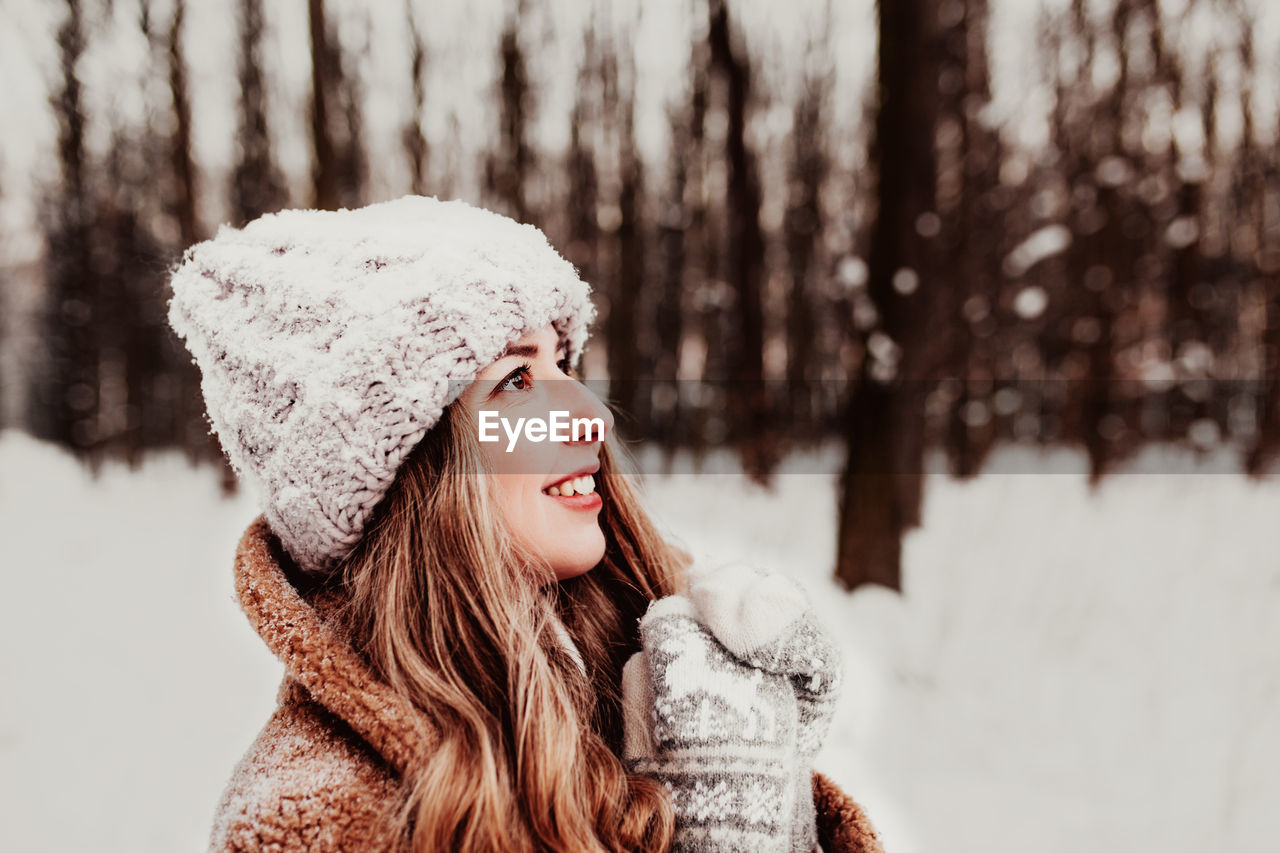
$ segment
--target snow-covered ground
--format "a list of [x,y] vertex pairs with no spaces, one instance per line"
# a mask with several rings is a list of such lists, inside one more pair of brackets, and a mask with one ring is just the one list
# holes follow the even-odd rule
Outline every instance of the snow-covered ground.
[[[667,529],[703,559],[750,561],[790,571],[809,587],[824,622],[843,644],[847,679],[840,713],[819,764],[859,800],[880,828],[890,853],[1072,851],[1273,851],[1280,830],[1280,542],[1280,477],[1258,482],[1227,474],[1120,474],[1089,493],[1075,453],[1008,449],[992,462],[1001,471],[964,484],[934,475],[927,483],[923,527],[905,540],[904,597],[876,588],[845,594],[829,580],[836,503],[831,479],[810,473],[782,477],[774,494],[722,475],[650,477],[650,508]],[[0,850],[170,851],[203,849],[214,805],[233,764],[269,714],[280,670],[234,605],[230,558],[239,532],[257,512],[248,495],[222,500],[214,476],[170,454],[151,458],[138,473],[110,465],[96,481],[69,458],[16,432],[0,433],[0,540],[4,541],[0,627]]]

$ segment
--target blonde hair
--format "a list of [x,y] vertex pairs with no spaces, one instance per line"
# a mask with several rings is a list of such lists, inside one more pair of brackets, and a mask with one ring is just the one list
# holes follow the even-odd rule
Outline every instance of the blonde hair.
[[[405,848],[416,851],[545,850],[582,851],[667,850],[674,821],[665,789],[652,780],[628,773],[619,759],[622,739],[620,684],[622,665],[639,646],[637,623],[650,601],[678,590],[689,555],[663,539],[643,509],[628,475],[617,469],[623,455],[609,434],[602,447],[596,487],[603,500],[600,520],[607,544],[601,563],[585,574],[541,589],[528,570],[529,560],[502,525],[469,412],[455,403],[407,459],[355,552],[344,563],[341,575],[348,597],[340,621],[376,673],[422,711],[424,732],[432,728],[435,748],[406,771],[402,799],[388,814]],[[585,676],[555,635],[558,618],[581,653]]]

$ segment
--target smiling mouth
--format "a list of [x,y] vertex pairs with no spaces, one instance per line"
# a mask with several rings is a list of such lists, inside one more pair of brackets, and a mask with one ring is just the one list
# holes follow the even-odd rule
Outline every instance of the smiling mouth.
[[576,496],[584,496],[595,495],[595,480],[590,474],[581,476],[568,478],[543,490],[543,494],[553,497],[561,497],[568,498]]

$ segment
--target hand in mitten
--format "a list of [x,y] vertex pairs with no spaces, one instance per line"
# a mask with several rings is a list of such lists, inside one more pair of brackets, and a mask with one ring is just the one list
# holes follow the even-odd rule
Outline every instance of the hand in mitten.
[[730,566],[697,572],[691,579],[689,595],[698,610],[698,617],[724,647],[741,660],[764,671],[788,678],[798,704],[799,728],[797,742],[800,761],[794,781],[796,811],[793,823],[793,849],[810,850],[816,841],[815,814],[812,795],[812,763],[829,729],[841,681],[841,665],[837,647],[818,625],[803,589],[788,577],[747,566]]
[[625,743],[623,756],[632,770],[661,780],[668,787],[677,819],[672,851],[751,851],[757,853],[791,851],[796,792],[798,713],[794,694],[786,676],[776,675],[737,660],[699,623],[694,605],[682,596],[670,596],[652,604],[640,624],[643,649],[628,662],[623,675]]
[[839,650],[818,623],[802,587],[786,576],[749,566],[730,566],[700,572],[691,577],[688,596],[696,607],[698,619],[727,650],[744,662],[770,673],[788,677],[800,707],[799,747],[804,758],[813,760],[829,728],[842,678]]

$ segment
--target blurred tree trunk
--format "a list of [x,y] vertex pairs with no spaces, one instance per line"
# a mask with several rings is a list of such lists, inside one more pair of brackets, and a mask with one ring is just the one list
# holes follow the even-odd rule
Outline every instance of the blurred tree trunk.
[[685,199],[689,184],[689,163],[692,141],[687,108],[669,111],[668,121],[671,132],[671,149],[668,159],[668,185],[658,225],[662,262],[660,274],[660,291],[656,312],[656,359],[654,367],[654,438],[669,455],[688,438],[681,429],[686,417],[679,380],[681,347],[685,324],[684,295],[686,291],[686,270],[689,258],[687,236],[690,224],[689,208]]
[[[99,325],[102,342],[102,408],[99,421],[105,451],[122,455],[131,466],[139,465],[144,450],[181,444],[183,404],[165,392],[186,360],[175,357],[172,334],[165,320],[167,308],[162,268],[156,263],[167,254],[143,221],[148,213],[164,206],[164,182],[151,180],[149,153],[169,143],[153,136],[149,125],[140,138],[119,127],[114,130],[105,169],[107,187],[100,200],[98,234],[102,247],[96,256],[103,303]],[[193,386],[195,401],[188,404],[193,409],[199,406],[199,389]]]
[[509,15],[500,38],[499,51],[499,142],[497,151],[490,155],[486,170],[486,182],[489,192],[497,197],[512,217],[522,222],[531,221],[525,182],[533,170],[533,153],[528,141],[528,128],[531,112],[531,94],[524,52],[519,38],[524,4],[518,1],[514,14]]
[[790,277],[786,320],[788,430],[795,441],[808,441],[818,437],[818,414],[815,408],[821,365],[816,363],[816,313],[822,290],[822,276],[828,266],[823,246],[825,218],[820,196],[830,173],[830,130],[827,109],[834,80],[828,42],[820,50],[810,46],[810,61],[817,65],[806,76],[804,87],[794,110],[789,169],[790,185],[788,203],[783,223]]
[[610,395],[636,426],[637,438],[648,436],[650,379],[642,368],[642,334],[647,325],[640,316],[643,292],[648,278],[646,274],[646,242],[644,238],[642,217],[643,195],[643,166],[636,148],[634,133],[634,73],[624,74],[628,87],[621,97],[621,115],[619,165],[618,224],[615,234],[617,267],[613,276],[609,310],[606,321],[609,361]]
[[717,388],[706,381],[713,371],[719,353],[718,308],[714,297],[720,272],[715,219],[707,188],[707,175],[711,151],[706,132],[706,119],[710,106],[710,75],[706,40],[702,38],[691,45],[689,64],[690,87],[687,107],[688,149],[674,152],[673,156],[684,156],[688,164],[685,198],[688,209],[688,227],[684,240],[684,250],[687,260],[685,280],[690,289],[689,312],[686,323],[691,330],[690,338],[701,347],[702,356],[695,376],[691,362],[687,381],[681,387],[682,403],[687,401],[689,445],[695,459],[700,459],[709,442],[712,406],[718,403]]
[[[950,83],[940,108],[958,128],[957,150],[950,156],[952,198],[939,198],[939,211],[946,220],[927,220],[933,227],[944,227],[949,282],[939,295],[938,312],[949,320],[945,326],[950,334],[947,368],[956,372],[944,441],[952,473],[964,479],[976,475],[995,442],[997,421],[991,406],[998,366],[991,344],[1000,295],[999,262],[1004,253],[1001,241],[1003,229],[997,219],[992,196],[998,180],[1001,151],[999,136],[984,125],[979,114],[990,102],[991,90],[986,38],[989,14],[987,0],[966,0],[956,23],[943,35],[947,68],[941,73]],[[987,413],[985,420],[972,414],[975,410]]]
[[312,64],[310,110],[313,156],[313,207],[324,209],[353,208],[362,205],[367,175],[367,160],[363,145],[362,89],[357,72],[345,67],[342,46],[333,22],[328,18],[324,0],[309,0],[309,28]]
[[312,70],[311,77],[312,87],[310,112],[313,154],[313,206],[322,209],[334,209],[338,207],[339,192],[335,141],[331,126],[332,98],[337,89],[334,47],[330,45],[324,0],[308,0]]
[[723,0],[711,0],[708,39],[711,72],[719,75],[725,86],[728,127],[726,143],[728,182],[725,214],[727,219],[726,274],[734,298],[731,313],[734,325],[727,356],[730,369],[726,391],[728,397],[729,439],[737,448],[745,471],[755,482],[766,483],[779,460],[781,439],[772,420],[763,369],[764,329],[762,282],[765,271],[765,243],[759,220],[762,196],[757,158],[747,143],[746,132],[752,85],[750,60],[745,50],[736,51],[727,6]]
[[1245,456],[1245,469],[1252,476],[1261,476],[1280,455],[1280,122],[1274,132],[1271,149],[1264,152],[1253,139],[1254,121],[1250,107],[1252,82],[1255,66],[1251,42],[1253,26],[1241,27],[1243,42],[1241,52],[1247,54],[1250,87],[1241,92],[1242,111],[1248,120],[1245,132],[1252,162],[1242,184],[1252,190],[1252,201],[1246,221],[1252,221],[1253,260],[1248,273],[1252,286],[1261,296],[1263,312],[1256,359],[1258,374],[1255,381],[1248,382],[1256,406],[1255,429]]
[[238,147],[231,185],[231,211],[236,224],[243,224],[269,212],[277,211],[288,201],[284,180],[274,160],[271,137],[267,115],[267,92],[261,61],[264,20],[262,0],[239,0],[238,39],[239,114],[237,135]]
[[45,299],[39,322],[46,349],[41,366],[34,371],[27,422],[34,435],[79,452],[89,451],[95,443],[99,396],[98,358],[94,311],[92,237],[94,215],[85,141],[85,119],[78,65],[86,47],[81,0],[66,0],[67,15],[57,31],[60,88],[50,101],[58,127],[57,146],[60,184],[45,202],[41,217],[47,245],[45,256]]
[[[1262,150],[1253,107],[1257,75],[1254,45],[1255,13],[1244,4],[1230,3],[1230,8],[1238,28],[1235,50],[1239,63],[1236,93],[1242,126],[1229,173],[1228,220],[1237,223],[1230,238],[1231,269],[1220,286],[1214,287],[1208,343],[1218,365],[1246,360],[1247,339],[1245,309],[1259,273],[1266,244],[1266,235],[1264,230],[1267,183],[1266,164],[1268,153]],[[1232,417],[1232,407],[1243,403],[1246,397],[1238,370],[1232,376],[1218,366],[1214,371],[1213,393],[1208,405],[1209,413],[1223,441],[1236,441],[1236,418]]]
[[570,113],[569,141],[567,154],[568,194],[565,200],[568,240],[565,250],[566,257],[575,265],[584,279],[597,284],[601,281],[597,258],[600,238],[598,207],[600,191],[596,149],[590,137],[599,120],[599,102],[593,96],[600,83],[600,59],[593,22],[585,35],[583,64],[579,70],[574,103]]
[[423,38],[417,26],[413,12],[413,0],[405,0],[405,25],[409,33],[411,45],[411,57],[410,74],[412,82],[413,103],[409,121],[404,129],[403,142],[411,173],[411,193],[424,196],[427,192],[427,163],[429,152],[428,144],[423,131],[423,124],[425,120],[425,78],[426,50]]
[[[1171,272],[1167,279],[1166,299],[1168,318],[1166,327],[1168,352],[1176,364],[1193,356],[1192,348],[1204,341],[1205,333],[1200,314],[1195,305],[1195,289],[1204,275],[1202,246],[1206,223],[1204,214],[1205,194],[1203,183],[1209,177],[1216,139],[1218,88],[1215,73],[1210,69],[1205,82],[1204,103],[1196,105],[1203,113],[1204,147],[1202,151],[1181,152],[1176,136],[1173,141],[1175,156],[1186,160],[1177,193],[1177,218],[1184,223],[1192,223],[1190,239],[1180,240],[1174,248]],[[1203,412],[1203,407],[1187,394],[1188,384],[1180,383],[1167,397],[1166,438],[1179,439],[1185,436],[1189,427]],[[1184,85],[1179,81],[1176,105],[1184,108]]]
[[[338,97],[343,121],[341,143],[337,148],[338,164],[339,204],[353,210],[365,204],[365,193],[368,182],[368,159],[364,144],[364,86],[357,65],[349,64],[334,29],[328,40],[334,53],[333,64],[338,76]],[[370,47],[368,40],[369,24],[367,17],[363,21],[364,39],[359,56],[367,58]]]
[[867,288],[881,322],[865,339],[858,378],[842,417],[848,452],[841,488],[836,576],[849,589],[872,582],[900,591],[901,535],[918,521],[922,482],[923,414],[919,402],[930,355],[923,350],[935,272],[929,258],[933,249],[916,228],[920,216],[934,212],[937,168],[934,147],[937,105],[937,69],[933,24],[937,19],[937,0],[881,0],[877,4],[879,23],[878,62],[878,102],[872,155],[878,178],[876,216],[871,235]]
[[1140,152],[1131,150],[1125,131],[1127,112],[1139,86],[1130,69],[1128,36],[1134,13],[1134,0],[1118,0],[1111,13],[1111,36],[1119,46],[1119,74],[1096,114],[1091,138],[1100,149],[1088,152],[1090,172],[1088,187],[1096,193],[1097,228],[1087,217],[1076,225],[1079,237],[1069,251],[1075,269],[1070,281],[1084,284],[1085,306],[1083,317],[1093,320],[1086,335],[1075,335],[1086,356],[1080,429],[1090,463],[1090,482],[1096,485],[1115,463],[1116,408],[1115,335],[1117,307],[1122,306],[1136,274],[1132,266],[1148,227],[1142,210],[1134,202],[1133,184],[1137,179],[1130,164],[1140,161]]
[[[1251,475],[1260,476],[1280,455],[1280,240],[1272,236],[1264,256],[1269,268],[1260,278],[1259,284],[1264,297],[1264,325],[1261,337],[1260,379],[1257,395],[1257,431],[1246,457],[1246,469]],[[1280,204],[1280,177],[1273,168],[1270,182],[1273,204]],[[1275,224],[1273,234],[1280,233],[1280,224]]]
[[197,211],[197,200],[199,192],[197,170],[191,153],[192,127],[192,115],[185,60],[183,52],[183,29],[185,17],[185,0],[176,0],[168,35],[168,61],[169,85],[175,122],[171,148],[171,166],[175,179],[173,205],[183,246],[189,246],[200,238],[200,228]]
[[[204,238],[198,212],[198,200],[201,189],[192,150],[192,112],[184,48],[185,0],[176,0],[166,39],[169,92],[173,117],[173,131],[168,141],[171,179],[165,205],[176,221],[181,247],[186,248]],[[184,445],[195,458],[221,458],[221,451],[214,436],[209,433],[200,389],[198,372],[179,343],[170,334],[167,358],[142,348],[132,354],[133,359],[144,360],[155,358],[172,366],[170,382],[177,384],[175,424]],[[162,400],[171,390],[163,383],[153,383],[144,375],[150,371],[144,363],[133,368],[141,373],[135,380],[144,382],[144,398],[158,392]],[[222,483],[224,491],[231,491],[234,482],[229,466],[222,465]],[[144,315],[163,308],[158,306],[147,307],[144,300],[141,309]],[[151,407],[145,402],[140,402],[141,409],[145,412]]]

